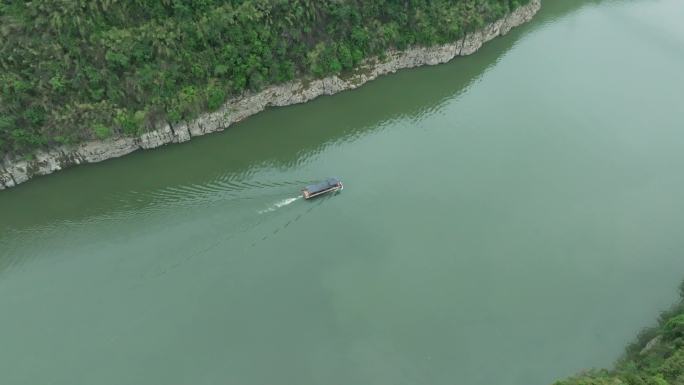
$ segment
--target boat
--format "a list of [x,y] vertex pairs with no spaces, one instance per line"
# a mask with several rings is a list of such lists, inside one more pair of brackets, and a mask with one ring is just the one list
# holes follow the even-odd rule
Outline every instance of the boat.
[[337,178],[329,178],[319,183],[310,185],[305,187],[302,191],[303,196],[305,199],[309,199],[328,193],[339,191],[343,189],[343,185],[341,181]]

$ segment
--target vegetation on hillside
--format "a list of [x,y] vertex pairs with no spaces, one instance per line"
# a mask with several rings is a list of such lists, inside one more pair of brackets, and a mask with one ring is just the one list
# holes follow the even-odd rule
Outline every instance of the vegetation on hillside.
[[0,3],[0,154],[25,154],[36,148],[116,135],[137,135],[163,122],[172,123],[191,118],[203,111],[216,109],[231,95],[304,76],[320,77],[350,69],[368,56],[379,55],[390,47],[402,48],[411,45],[431,45],[453,41],[529,0],[170,0],[148,1],[92,0],[5,0]]
[[615,369],[609,370],[594,371],[563,381],[558,382],[554,385],[684,385],[684,282],[680,287],[681,301],[671,309],[661,314],[657,327],[643,331],[639,336],[637,341],[628,347],[624,356],[616,365]]

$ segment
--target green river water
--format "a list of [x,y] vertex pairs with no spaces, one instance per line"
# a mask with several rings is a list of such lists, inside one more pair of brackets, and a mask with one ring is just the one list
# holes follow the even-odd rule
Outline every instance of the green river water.
[[[0,194],[0,385],[170,385],[179,384],[294,385],[400,385],[407,384],[544,385],[585,368],[611,365],[628,342],[674,300],[684,270],[684,2],[676,0],[581,1],[547,0],[534,21],[487,45],[475,55],[440,66],[402,71],[355,90],[296,106],[269,110],[218,134],[40,178]],[[301,186],[329,175],[345,181],[343,193],[313,201],[297,199]]]

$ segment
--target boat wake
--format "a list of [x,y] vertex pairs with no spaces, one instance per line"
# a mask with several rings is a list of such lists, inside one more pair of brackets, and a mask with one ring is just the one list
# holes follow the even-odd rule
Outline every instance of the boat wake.
[[263,210],[258,211],[259,214],[265,214],[263,213],[273,212],[281,208],[289,205],[302,198],[301,194],[300,196],[285,199],[278,202],[277,202],[268,208]]

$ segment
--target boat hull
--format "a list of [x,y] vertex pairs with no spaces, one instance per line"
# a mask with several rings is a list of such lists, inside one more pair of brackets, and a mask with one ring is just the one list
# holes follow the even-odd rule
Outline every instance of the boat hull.
[[302,190],[303,197],[308,200],[319,196],[340,191],[344,188],[343,187],[342,183],[340,183],[336,185],[319,191],[309,191],[306,189]]

